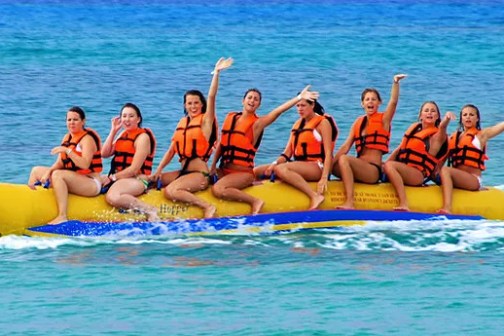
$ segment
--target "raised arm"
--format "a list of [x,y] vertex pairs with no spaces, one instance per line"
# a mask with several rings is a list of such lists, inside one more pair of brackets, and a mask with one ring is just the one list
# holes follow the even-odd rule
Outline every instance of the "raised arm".
[[115,138],[115,137],[122,126],[122,122],[120,117],[113,117],[111,120],[111,128],[108,136],[102,146],[101,153],[102,157],[107,158],[113,155],[114,153],[114,149],[113,142]]
[[259,134],[268,126],[272,123],[284,112],[288,110],[294,106],[298,102],[302,99],[309,100],[313,101],[319,99],[319,93],[315,92],[309,91],[310,85],[308,85],[302,90],[300,94],[292,98],[281,105],[277,107],[266,115],[260,118],[255,122],[254,127],[254,135]]
[[493,126],[486,128],[482,130],[478,137],[480,140],[483,147],[485,146],[488,140],[498,135],[503,132],[504,132],[504,122],[501,122]]
[[391,90],[390,97],[384,116],[383,121],[385,129],[388,129],[396,111],[397,106],[399,97],[399,84],[400,80],[401,80],[407,76],[406,74],[398,74],[394,76]]
[[438,129],[438,131],[433,137],[434,140],[443,142],[446,140],[447,136],[447,128],[451,120],[455,120],[457,118],[455,114],[454,113],[449,111],[445,115],[445,116],[440,123]]
[[217,62],[212,73],[213,75],[207,98],[207,108],[203,118],[202,126],[204,134],[208,139],[210,136],[212,131],[212,127],[215,119],[215,110],[216,97],[218,89],[219,83],[219,75],[221,71],[230,67],[234,63],[232,58],[223,59],[225,58],[220,58]]

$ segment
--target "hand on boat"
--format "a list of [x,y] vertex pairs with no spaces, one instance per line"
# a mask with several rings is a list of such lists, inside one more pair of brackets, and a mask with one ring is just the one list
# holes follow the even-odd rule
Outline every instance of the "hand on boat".
[[328,182],[327,177],[323,178],[320,179],[317,185],[317,193],[321,195],[323,195],[326,190],[327,192],[327,184]]

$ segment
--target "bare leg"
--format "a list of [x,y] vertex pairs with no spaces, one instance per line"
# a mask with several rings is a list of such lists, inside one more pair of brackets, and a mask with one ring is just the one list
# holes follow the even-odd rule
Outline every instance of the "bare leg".
[[456,168],[450,167],[443,167],[440,172],[441,180],[441,186],[443,194],[443,204],[442,208],[438,210],[438,213],[445,214],[450,214],[452,210],[453,190],[454,187],[461,189],[473,191],[479,190],[479,182],[477,178],[473,175],[469,173]]
[[408,166],[402,162],[392,161],[387,161],[384,165],[384,170],[390,182],[393,186],[398,196],[399,204],[394,210],[399,211],[410,211],[406,195],[405,185],[421,185],[423,181],[423,175],[418,169]]
[[145,189],[144,184],[136,178],[127,178],[125,179],[120,179],[111,186],[106,195],[106,201],[111,205],[118,208],[135,209],[139,210],[146,214],[149,221],[159,221],[156,208],[145,203],[136,198],[143,193]]
[[195,172],[180,177],[168,185],[164,190],[164,194],[166,198],[174,201],[186,203],[200,207],[204,212],[204,218],[210,218],[214,217],[216,211],[216,207],[193,194],[195,192],[204,190],[209,186],[208,180],[201,172]]
[[27,185],[32,189],[35,189],[35,185],[34,187],[35,182],[40,181],[45,174],[50,170],[50,167],[41,166],[37,166],[32,168]]
[[318,181],[322,175],[322,171],[316,162],[298,161],[281,164],[274,167],[274,173],[283,181],[291,185],[306,194],[310,199],[309,211],[315,209],[324,201],[324,196],[319,194],[313,190],[311,188],[307,181]]
[[264,205],[264,201],[254,197],[240,190],[250,186],[251,186],[254,180],[255,176],[252,174],[244,172],[245,173],[234,173],[226,175],[220,179],[212,188],[212,193],[218,198],[222,198],[222,199],[240,202],[245,202],[251,205],[251,214],[258,214]]
[[354,209],[354,178],[353,171],[350,164],[350,160],[348,155],[341,155],[337,162],[339,170],[340,175],[343,182],[346,198],[345,202],[340,206],[337,207],[337,209]]

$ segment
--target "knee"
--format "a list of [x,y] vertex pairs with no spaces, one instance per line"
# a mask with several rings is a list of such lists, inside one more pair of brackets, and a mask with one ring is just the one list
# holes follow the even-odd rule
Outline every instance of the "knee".
[[216,197],[219,198],[223,197],[225,192],[225,188],[222,186],[218,184],[216,184],[211,187],[212,194]]
[[59,181],[63,181],[65,177],[67,172],[63,170],[54,170],[51,175],[51,180],[54,182],[52,183]]
[[163,189],[163,193],[166,199],[173,201],[176,201],[176,199],[175,195],[176,191],[172,184],[169,185]]
[[120,194],[119,193],[112,191],[110,191],[106,193],[105,198],[106,202],[112,206],[116,206],[118,203],[120,196]]
[[388,161],[386,161],[383,165],[383,170],[386,175],[388,175],[394,170],[395,170],[393,163],[394,162]]
[[350,166],[349,165],[349,159],[348,155],[344,154],[340,156],[338,160],[335,164],[337,164],[340,169],[344,167]]
[[273,170],[274,173],[277,177],[282,178],[286,173],[288,169],[288,166],[285,164],[279,164],[281,165],[276,165]]

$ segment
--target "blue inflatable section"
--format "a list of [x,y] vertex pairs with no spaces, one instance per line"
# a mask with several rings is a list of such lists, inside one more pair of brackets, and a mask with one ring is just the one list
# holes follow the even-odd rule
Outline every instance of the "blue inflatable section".
[[69,221],[56,225],[47,225],[31,228],[29,231],[66,236],[89,236],[124,235],[129,236],[204,233],[210,234],[225,230],[256,229],[272,229],[272,231],[279,231],[273,226],[278,225],[288,225],[287,230],[303,228],[309,228],[309,223],[325,223],[317,227],[337,227],[340,221],[350,222],[376,221],[441,220],[480,220],[485,218],[478,216],[456,215],[445,215],[409,212],[362,210],[316,210],[310,211],[265,214],[205,219],[191,219],[153,223],[147,222],[116,223]]

